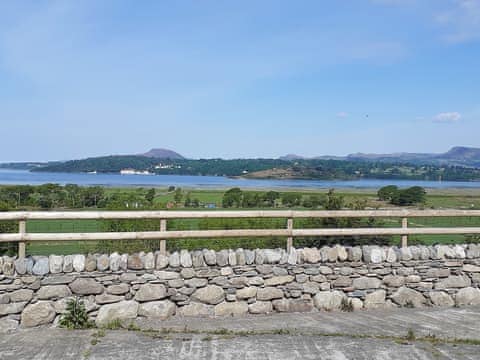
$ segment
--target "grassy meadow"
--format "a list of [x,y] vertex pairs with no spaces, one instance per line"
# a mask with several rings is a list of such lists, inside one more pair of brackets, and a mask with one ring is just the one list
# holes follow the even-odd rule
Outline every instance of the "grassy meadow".
[[[27,224],[27,232],[39,233],[86,232],[119,231],[150,231],[158,229],[158,221],[128,220],[128,227],[120,221],[105,222],[94,220],[29,220]],[[158,241],[133,241],[120,243],[111,241],[97,242],[37,242],[27,244],[27,253],[33,255],[89,253],[87,252],[109,252],[119,250],[131,251],[154,250],[158,247]],[[179,230],[237,228],[281,228],[285,226],[285,219],[189,219],[187,220],[171,220],[168,224],[168,230]],[[204,239],[170,240],[166,244],[169,250],[211,248],[215,249],[243,247],[248,248],[285,246],[285,239],[279,238],[237,238],[233,239]],[[453,190],[429,190],[424,208],[445,209],[449,208],[466,209],[480,209],[480,190]],[[480,226],[480,218],[414,218],[409,220],[409,226],[417,227]],[[386,208],[394,206],[378,200],[375,191],[369,190],[345,190],[336,194],[345,197],[345,203],[350,204],[357,200],[365,201],[368,208]],[[418,235],[409,237],[409,244],[461,243],[467,240],[464,235]],[[204,204],[215,204],[218,210],[221,207],[224,190],[197,190],[193,189],[183,191]],[[153,207],[160,206],[174,200],[174,193],[163,189],[157,189]],[[381,219],[381,226],[390,227],[400,227],[401,219]],[[294,227],[315,227],[315,222],[299,219],[294,222]],[[326,194],[326,190],[306,190],[298,192],[303,196]],[[120,189],[110,188],[105,192],[135,192],[139,190],[132,188]],[[295,239],[293,245],[312,245],[307,239]],[[389,243],[399,244],[400,236],[395,236],[390,238]]]

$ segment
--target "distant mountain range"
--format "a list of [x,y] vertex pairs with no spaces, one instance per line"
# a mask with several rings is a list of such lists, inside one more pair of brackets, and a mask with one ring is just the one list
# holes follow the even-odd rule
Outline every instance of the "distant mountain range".
[[440,154],[426,153],[408,153],[374,154],[355,153],[343,157],[337,156],[322,156],[307,158],[294,154],[290,154],[277,159],[233,159],[229,160],[219,159],[188,159],[176,152],[168,149],[155,148],[143,154],[101,156],[75,160],[38,163],[31,162],[0,164],[0,168],[46,172],[99,173],[117,173],[127,169],[153,174],[176,175],[214,175],[255,178],[286,179],[357,179],[364,178],[426,180],[480,181],[480,148],[455,147],[445,153]]
[[262,179],[304,179],[347,180],[373,178],[378,179],[390,179],[462,181],[480,181],[480,148],[455,147],[444,154],[405,153],[383,154],[370,154],[356,153],[344,157],[334,156],[322,156],[311,158],[290,154],[278,159],[193,159],[188,159],[173,150],[157,148],[141,154],[101,156],[75,160],[38,163],[27,162],[21,163],[0,164],[0,168],[4,168],[40,172],[96,173],[107,173],[138,172],[142,174],[175,175],[200,175],[240,177]]
[[118,167],[130,167],[141,164],[143,166],[155,164],[160,160],[186,160],[183,156],[176,152],[168,149],[160,148],[154,148],[145,153],[133,155],[115,155],[92,157],[83,159],[63,161],[29,162],[18,162],[0,163],[0,169],[27,170],[43,170],[76,172],[77,171],[97,171],[97,169],[102,169],[106,171],[112,170],[116,171]]
[[331,156],[327,155],[314,157],[309,158],[294,154],[288,154],[278,159],[289,161],[313,159],[326,160],[367,161],[397,163],[424,164],[447,165],[474,167],[480,167],[480,148],[464,147],[458,146],[451,148],[448,152],[439,154],[433,153],[409,153],[405,152],[399,153],[381,154],[356,153],[345,156]]

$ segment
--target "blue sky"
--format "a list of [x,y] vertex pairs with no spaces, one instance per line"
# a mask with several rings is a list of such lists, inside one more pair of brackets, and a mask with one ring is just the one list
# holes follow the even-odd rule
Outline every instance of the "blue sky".
[[326,154],[342,155],[354,152],[442,152],[455,145],[480,146],[480,0],[263,1],[73,1],[1,1],[0,9],[0,161],[69,159],[108,154],[140,153],[153,147],[171,148],[189,157],[276,157],[290,152],[310,156]]

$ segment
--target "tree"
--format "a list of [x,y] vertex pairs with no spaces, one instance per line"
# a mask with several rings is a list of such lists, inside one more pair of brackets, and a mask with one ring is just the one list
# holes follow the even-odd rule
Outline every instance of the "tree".
[[316,195],[309,195],[311,196],[307,196],[303,201],[303,206],[307,208],[317,208],[322,205],[323,201],[324,202],[320,196]]
[[187,207],[191,207],[192,205],[192,201],[191,197],[190,192],[188,192],[185,197],[184,206]]
[[275,207],[275,201],[280,198],[280,194],[278,192],[274,191],[268,191],[263,196],[267,206],[274,207]]
[[191,194],[189,193],[188,192],[185,199],[184,206],[187,207],[197,208],[200,206],[200,202],[198,198],[191,198]]
[[152,206],[155,195],[155,190],[154,188],[150,188],[145,195],[145,197],[146,201],[150,203]]
[[29,185],[14,185],[12,186],[8,186],[2,189],[3,193],[1,197],[4,199],[8,199],[10,203],[15,203],[17,208],[23,205],[27,205],[30,196],[34,191],[34,187]]
[[400,190],[397,197],[392,199],[392,204],[402,206],[407,206],[417,204],[421,204],[425,203],[426,199],[426,192],[424,188],[419,186],[416,186]]
[[284,193],[281,195],[281,199],[282,205],[283,205],[287,207],[292,207],[299,206],[301,201],[301,194],[297,193]]
[[200,202],[198,198],[194,198],[191,203],[191,206],[195,208],[198,208],[200,206]]
[[243,193],[241,189],[237,187],[236,188],[232,188],[226,191],[223,196],[222,202],[222,206],[226,208],[233,207],[240,207],[242,203]]
[[103,187],[97,186],[93,186],[91,187],[87,187],[83,189],[84,206],[89,207],[98,207],[99,202],[103,201],[105,197],[105,192]]
[[242,203],[242,207],[245,208],[250,208],[257,207],[259,206],[260,198],[258,194],[251,192],[244,192],[243,194]]
[[[102,203],[103,207],[104,207],[110,210],[134,210],[148,208],[152,205],[145,199],[145,194],[138,191],[115,191],[108,196]],[[145,220],[137,220],[141,223]]]
[[344,206],[344,197],[336,194],[334,189],[330,189],[327,194],[326,197],[325,205],[324,205],[326,210],[341,210]]
[[379,189],[377,193],[378,199],[384,201],[392,201],[392,199],[396,198],[398,195],[399,190],[397,186],[393,185],[389,185]]
[[406,191],[409,197],[416,203],[425,203],[426,199],[426,191],[423,187],[417,186],[415,186],[410,188]]
[[177,204],[181,203],[183,196],[181,188],[176,188],[174,195],[174,200],[176,204]]
[[40,195],[40,197],[38,199],[38,205],[43,209],[49,209],[53,207],[54,207],[54,202],[51,196],[49,195]]
[[80,186],[79,186],[75,184],[67,184],[66,186],[65,184],[65,189],[67,201],[67,206],[74,208],[79,207],[83,204],[81,204],[82,192]]

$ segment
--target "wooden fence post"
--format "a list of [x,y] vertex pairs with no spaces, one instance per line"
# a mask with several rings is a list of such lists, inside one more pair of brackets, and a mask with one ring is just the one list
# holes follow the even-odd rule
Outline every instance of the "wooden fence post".
[[[18,258],[25,258],[26,254],[26,243],[25,241],[21,241],[18,244]],[[19,233],[22,237],[22,240],[23,240],[23,235],[25,234],[26,230],[26,221],[24,220],[20,220],[19,223]]]
[[[161,239],[160,242],[159,246],[160,254],[165,255],[166,255],[166,239]],[[160,222],[160,231],[162,231],[162,232],[167,230],[167,220],[165,219],[161,219]]]
[[[291,249],[293,245],[293,238],[292,236],[288,236],[287,239],[287,253],[290,253]],[[293,231],[293,218],[288,218],[287,221],[287,229],[291,231],[292,229]]]
[[[401,246],[403,247],[407,247],[408,245],[408,235],[402,235],[401,238]],[[408,218],[402,218],[402,229],[407,229],[408,227]]]

